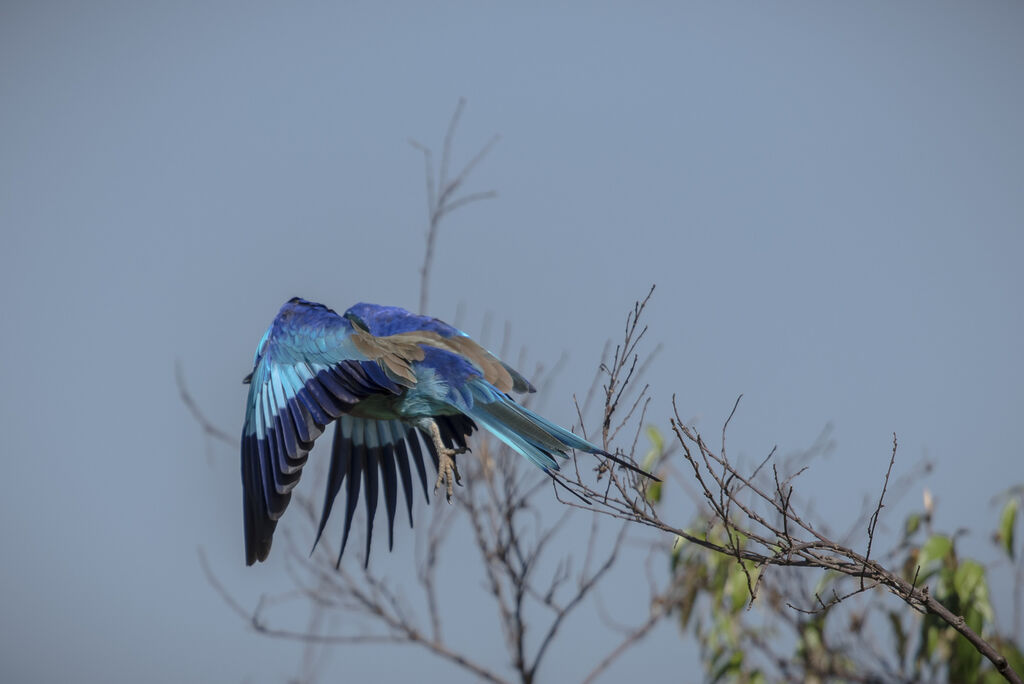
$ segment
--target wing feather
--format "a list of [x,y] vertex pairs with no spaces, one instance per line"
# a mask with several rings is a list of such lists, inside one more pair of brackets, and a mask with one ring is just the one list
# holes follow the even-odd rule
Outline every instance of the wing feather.
[[379,459],[380,453],[379,433],[376,425],[377,421],[364,421],[364,439],[366,459],[363,473],[364,477],[365,492],[364,499],[367,517],[366,551],[364,565],[368,566],[372,538],[373,526],[377,507],[379,490],[378,483],[378,471],[380,467]]
[[394,454],[407,506],[409,525],[413,527],[413,518],[412,511],[414,486],[410,466],[410,451],[407,444],[406,429],[396,421],[392,421],[390,427],[395,444]]
[[[252,373],[249,377],[249,396],[242,434],[241,452],[246,559],[248,564],[267,558],[278,518],[283,514],[313,444],[331,421],[343,416],[359,402],[372,395],[394,395],[402,390],[378,368],[377,363],[361,354],[347,341],[348,324],[325,307],[293,300],[285,305],[259,343]],[[347,461],[335,467],[333,459],[323,517],[325,521],[344,477],[359,465]]]
[[[405,494],[409,519],[412,526],[413,478],[409,461],[413,460],[422,471],[421,482],[427,495],[426,462],[417,429],[396,420],[379,420],[345,414],[337,421],[324,503],[316,538],[320,539],[343,483],[347,478],[345,510],[338,563],[347,544],[358,506],[358,498],[363,495],[366,518],[366,562],[368,563],[376,514],[382,490],[387,521],[389,549],[394,547],[394,522],[398,506],[398,488],[400,480]],[[465,433],[476,427],[467,419],[442,420],[444,438],[449,445],[465,445]],[[431,443],[425,449],[435,458]]]
[[337,561],[339,565],[349,537],[354,513],[357,505],[361,482],[361,473],[363,469],[365,460],[365,446],[363,442],[364,424],[361,420],[351,419],[352,430],[348,475],[346,508],[343,526],[343,535]]
[[296,371],[302,379],[305,387],[321,409],[326,419],[321,421],[317,419],[318,424],[326,425],[331,421],[341,416],[346,410],[345,404],[339,402],[336,398],[321,382],[318,375],[313,373],[307,364],[300,363],[296,365]]
[[346,434],[346,427],[349,427],[348,435],[350,436],[350,425],[344,416],[335,423],[335,434],[332,446],[332,454],[327,479],[326,490],[322,512],[313,546],[315,547],[323,533],[328,518],[332,510],[335,499],[348,472],[349,467],[348,460],[350,456],[350,449],[345,446]]
[[[300,381],[294,366],[290,365],[282,365],[280,376],[283,385],[289,396],[288,403],[295,425],[298,436],[302,442],[311,445],[316,438],[322,434],[322,430],[315,421],[311,406],[316,404],[311,399],[308,392]],[[315,408],[319,411],[319,407]]]
[[407,434],[407,442],[412,459],[417,471],[422,487],[426,499],[429,505],[430,499],[430,494],[428,488],[426,470],[419,438],[418,432],[414,430]]
[[396,471],[395,454],[395,440],[391,427],[391,421],[377,421],[377,428],[381,449],[379,458],[381,467],[381,480],[383,485],[388,524],[388,544],[389,550],[393,549],[394,520],[397,506],[397,482],[398,476]]

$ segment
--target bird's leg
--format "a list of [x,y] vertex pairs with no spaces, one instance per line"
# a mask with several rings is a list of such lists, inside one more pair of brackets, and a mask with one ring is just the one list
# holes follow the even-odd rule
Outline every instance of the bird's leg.
[[453,485],[457,483],[461,486],[461,478],[453,456],[469,451],[465,448],[449,448],[443,442],[439,428],[434,420],[427,420],[422,423],[429,431],[433,444],[438,455],[438,474],[434,490],[435,494],[442,484],[445,483],[447,500],[450,504],[453,494]]

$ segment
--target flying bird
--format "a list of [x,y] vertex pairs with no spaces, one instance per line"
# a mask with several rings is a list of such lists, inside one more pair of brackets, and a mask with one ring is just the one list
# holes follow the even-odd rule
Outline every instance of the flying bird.
[[276,524],[284,512],[314,442],[333,421],[335,429],[325,497],[316,540],[320,537],[342,485],[346,490],[344,527],[338,562],[344,550],[362,487],[367,517],[366,559],[368,563],[374,517],[382,488],[388,523],[388,542],[391,549],[399,486],[403,489],[409,521],[412,526],[413,467],[429,502],[426,457],[437,471],[434,492],[443,486],[450,503],[455,483],[462,483],[454,458],[468,450],[466,439],[479,425],[548,474],[560,469],[555,456],[566,457],[571,449],[597,454],[648,477],[656,478],[516,403],[509,394],[536,391],[523,376],[461,331],[437,319],[393,307],[358,303],[341,315],[323,305],[295,297],[284,304],[256,348],[253,371],[242,381],[250,384],[241,441],[241,462],[246,560],[249,566],[268,557]]

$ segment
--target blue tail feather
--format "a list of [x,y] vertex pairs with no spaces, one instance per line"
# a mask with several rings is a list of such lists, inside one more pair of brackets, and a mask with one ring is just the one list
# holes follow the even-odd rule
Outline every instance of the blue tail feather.
[[470,385],[474,401],[468,409],[464,409],[468,415],[511,448],[545,471],[559,469],[553,454],[566,457],[568,449],[577,449],[592,453],[599,453],[600,449],[581,438],[541,417],[515,402],[486,382],[479,381]]
[[527,409],[485,382],[478,382],[471,385],[474,402],[465,412],[510,447],[546,471],[559,469],[553,453],[566,458],[569,448],[602,456],[622,466],[656,481],[660,481],[657,477],[618,457]]
[[558,464],[549,451],[533,442],[518,432],[513,427],[501,422],[486,410],[486,405],[476,404],[467,413],[473,420],[486,429],[515,451],[526,458],[545,471],[559,469]]

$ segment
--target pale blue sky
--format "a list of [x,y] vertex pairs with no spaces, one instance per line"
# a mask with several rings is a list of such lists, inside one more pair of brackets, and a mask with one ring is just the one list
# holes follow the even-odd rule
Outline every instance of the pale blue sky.
[[[1021,456],[1024,206],[1024,7],[1017,3],[718,3],[542,4],[5,2],[0,7],[0,292],[5,320],[0,345],[0,444],[7,483],[0,504],[1,666],[10,681],[278,681],[297,670],[298,648],[253,636],[220,602],[200,573],[195,547],[204,546],[223,581],[247,601],[287,586],[280,563],[244,568],[236,453],[219,448],[208,465],[205,441],[176,396],[172,364],[180,358],[201,406],[230,433],[241,426],[246,375],[258,337],[283,301],[298,294],[341,309],[359,300],[415,307],[425,210],[421,160],[405,141],[411,137],[436,145],[459,96],[469,98],[455,150],[463,159],[496,132],[503,139],[471,183],[500,196],[455,216],[441,236],[430,313],[448,319],[463,305],[466,331],[477,334],[487,313],[511,326],[513,343],[548,365],[568,351],[567,368],[545,392],[548,415],[569,424],[572,393],[585,390],[605,338],[619,334],[626,307],[656,281],[650,334],[665,350],[652,369],[653,421],[665,426],[671,394],[713,434],[740,392],[746,395],[730,443],[747,457],[805,447],[831,422],[838,449],[808,474],[819,512],[837,527],[880,482],[893,430],[901,435],[900,469],[927,454],[938,466],[927,482],[939,501],[938,526],[977,528],[966,548],[983,552],[995,515],[989,496],[1024,478]],[[337,653],[326,672],[363,680],[468,679],[419,651],[351,647]],[[648,682],[676,681],[697,664],[668,624],[606,679],[640,671]],[[577,654],[601,648],[589,619],[580,619],[550,665],[575,673]],[[501,650],[472,628],[470,609],[453,631],[498,669]],[[380,554],[380,568],[398,573],[405,556]],[[450,548],[474,563],[468,539]]]

